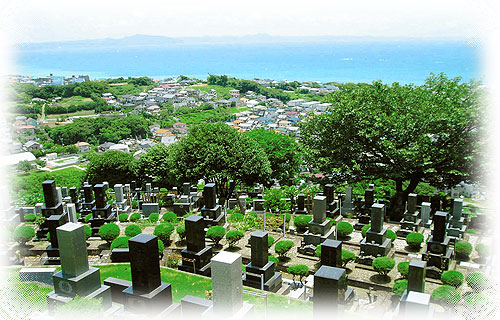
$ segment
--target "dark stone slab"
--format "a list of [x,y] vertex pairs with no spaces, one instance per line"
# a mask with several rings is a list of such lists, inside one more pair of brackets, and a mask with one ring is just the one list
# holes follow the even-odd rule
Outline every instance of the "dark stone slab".
[[342,242],[337,240],[326,239],[321,245],[321,265],[342,268]]
[[104,280],[104,285],[108,285],[111,289],[112,301],[117,303],[124,304],[125,304],[125,296],[122,291],[133,285],[131,281],[123,280],[111,277],[108,277],[108,278]]
[[216,204],[216,187],[214,183],[209,183],[204,186],[203,195],[204,200],[205,204],[205,208],[210,209],[215,208]]
[[347,288],[347,278],[345,269],[327,266],[321,266],[314,275],[314,286],[313,309],[314,315],[324,315],[329,314],[333,315],[337,313],[341,296],[343,301],[344,292]]
[[53,180],[47,180],[42,183],[42,188],[44,196],[45,206],[48,207],[53,207],[57,206],[58,202],[56,187],[55,181]]
[[446,234],[446,229],[447,213],[442,211],[438,211],[434,214],[434,218],[433,220],[434,226],[432,234],[433,239],[437,242],[443,242]]
[[89,270],[75,277],[66,277],[61,271],[53,275],[54,288],[56,293],[73,297],[76,295],[85,296],[100,288],[101,284],[100,279],[100,273],[98,268],[90,267]]
[[129,253],[129,248],[116,248],[111,251],[111,260],[113,263],[124,262],[130,262]]
[[154,315],[159,313],[168,307],[172,304],[172,298],[171,285],[160,281],[160,285],[149,292],[137,291],[133,285],[122,291],[125,297],[125,311],[138,314],[145,314]]
[[204,220],[201,216],[193,215],[185,218],[186,239],[187,251],[198,252],[205,247],[205,233],[204,229],[205,225]]
[[92,186],[87,184],[83,186],[84,193],[85,203],[92,203],[94,200],[93,195]]
[[103,208],[107,205],[106,200],[106,196],[104,184],[96,184],[95,186],[94,184],[95,203],[96,208]]
[[156,236],[145,234],[140,234],[128,240],[129,242],[129,253],[132,280],[133,292],[149,293],[159,287],[161,283],[158,249],[158,239]]
[[46,220],[48,229],[48,232],[50,232],[50,241],[52,248],[58,248],[58,243],[57,228],[61,226],[67,222],[67,217],[64,213],[60,215],[53,215],[49,216]]
[[256,231],[251,234],[250,242],[251,246],[251,257],[252,265],[259,267],[265,266],[268,262],[268,233],[261,231]]
[[407,289],[408,291],[425,292],[425,279],[427,263],[425,261],[417,260],[411,260],[409,265],[408,278],[408,282]]

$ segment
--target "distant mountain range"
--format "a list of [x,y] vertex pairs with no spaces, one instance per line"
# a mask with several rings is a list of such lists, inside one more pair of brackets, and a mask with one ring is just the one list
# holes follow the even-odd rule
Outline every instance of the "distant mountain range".
[[38,51],[91,49],[95,50],[104,49],[116,49],[152,47],[167,47],[185,45],[252,44],[267,43],[328,42],[385,41],[466,41],[466,40],[430,38],[400,38],[358,37],[318,36],[277,36],[266,34],[260,34],[237,36],[215,36],[183,37],[175,38],[171,37],[150,35],[142,35],[138,34],[117,39],[111,38],[68,41],[45,42],[31,43],[20,43],[15,46],[16,49],[22,51]]

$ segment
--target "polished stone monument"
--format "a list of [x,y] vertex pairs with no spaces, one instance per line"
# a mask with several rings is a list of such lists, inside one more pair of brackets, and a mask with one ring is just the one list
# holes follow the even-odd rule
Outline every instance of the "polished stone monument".
[[187,248],[181,251],[182,259],[181,263],[178,267],[179,270],[201,274],[206,276],[210,276],[210,260],[212,257],[212,246],[205,246],[205,233],[204,228],[205,226],[204,219],[200,216],[193,215],[186,218],[185,220],[186,242]]
[[205,226],[208,227],[216,225],[220,225],[224,223],[223,219],[224,215],[222,211],[222,206],[217,203],[216,191],[216,187],[214,183],[209,183],[204,186],[203,194],[204,204],[201,210],[201,213],[203,217],[205,222]]
[[422,260],[427,262],[426,276],[431,278],[440,279],[442,272],[448,270],[450,261],[453,256],[454,250],[449,246],[451,238],[446,235],[446,230],[447,212],[437,211],[434,215],[433,223],[434,225],[431,236],[428,241],[427,244],[422,253]]
[[298,253],[314,256],[316,248],[319,245],[327,239],[335,239],[335,230],[332,226],[332,221],[326,219],[326,196],[317,196],[314,198],[313,215],[313,220],[308,223],[308,230],[303,234],[304,239],[301,241],[301,245],[298,249]]
[[419,216],[419,212],[416,207],[417,203],[417,194],[411,193],[408,195],[407,206],[407,210],[404,212],[402,220],[400,222],[400,229],[396,232],[397,236],[405,238],[409,234],[413,232],[419,232],[421,223],[421,219]]
[[373,204],[371,210],[371,226],[368,230],[365,237],[360,244],[360,255],[357,260],[358,263],[370,265],[375,258],[388,255],[392,247],[392,243],[391,239],[387,238],[387,227],[384,228],[384,220],[385,204]]

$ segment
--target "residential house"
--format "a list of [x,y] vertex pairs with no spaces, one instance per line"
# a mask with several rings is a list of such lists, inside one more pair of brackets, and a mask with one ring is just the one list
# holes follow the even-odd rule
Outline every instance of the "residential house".
[[24,149],[29,152],[37,150],[42,150],[43,148],[42,144],[39,143],[35,141],[28,141],[28,142],[24,144]]
[[176,142],[177,141],[177,137],[174,134],[170,133],[162,137],[161,138],[161,143],[162,143],[168,146]]
[[154,137],[160,138],[165,136],[170,133],[171,133],[169,129],[159,129],[154,132]]
[[111,146],[112,146],[116,143],[110,142],[106,142],[104,143],[100,145],[99,144],[99,149],[101,152],[105,152],[109,150]]
[[31,125],[22,125],[24,126],[19,126],[17,129],[17,133],[23,135],[34,135],[35,133],[35,127]]
[[86,142],[78,142],[74,144],[78,147],[78,152],[83,153],[90,152],[91,148],[90,144]]

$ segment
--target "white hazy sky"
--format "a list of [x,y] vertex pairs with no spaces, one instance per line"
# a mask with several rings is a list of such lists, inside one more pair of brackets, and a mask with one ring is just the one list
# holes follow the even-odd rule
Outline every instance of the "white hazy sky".
[[111,37],[115,38],[137,34],[163,35],[172,37],[214,35],[240,35],[262,33],[274,35],[308,35],[363,36],[479,38],[489,31],[491,22],[498,18],[498,5],[496,1],[430,0],[411,1],[399,0],[362,1],[358,0],[328,1],[314,0],[302,1],[256,0],[247,1],[227,0],[160,1],[150,0],[131,1],[99,0],[74,1],[62,0],[2,0],[0,6],[0,27],[10,42],[34,42],[87,39]]

